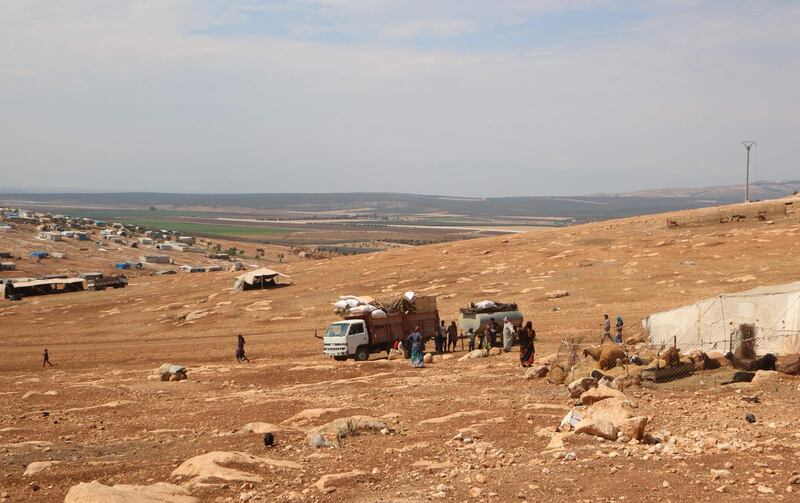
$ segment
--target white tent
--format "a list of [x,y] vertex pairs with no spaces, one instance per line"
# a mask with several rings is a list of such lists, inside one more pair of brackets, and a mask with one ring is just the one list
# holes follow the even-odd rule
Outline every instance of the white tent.
[[671,346],[674,342],[681,351],[688,352],[697,349],[705,352],[716,351],[724,353],[735,350],[740,342],[739,326],[743,324],[755,325],[755,351],[759,354],[773,353],[777,355],[800,354],[800,281],[784,285],[761,287],[739,293],[725,294],[671,310],[650,315],[642,321],[650,336],[650,341],[655,345]]
[[266,286],[273,286],[278,284],[281,279],[285,279],[288,284],[290,277],[279,272],[266,268],[261,268],[244,274],[237,277],[234,286],[235,290],[258,289],[262,289]]

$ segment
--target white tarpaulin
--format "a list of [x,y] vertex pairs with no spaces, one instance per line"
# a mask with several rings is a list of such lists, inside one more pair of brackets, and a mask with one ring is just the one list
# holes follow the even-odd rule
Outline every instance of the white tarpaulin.
[[696,349],[706,352],[715,351],[724,353],[735,350],[735,334],[741,324],[755,325],[756,333],[755,348],[758,354],[772,353],[779,355],[800,354],[800,282],[790,284],[758,288],[740,293],[725,294],[671,310],[650,315],[643,322],[653,344],[670,346],[675,342],[678,348],[687,353]]
[[266,282],[273,281],[277,284],[280,278],[284,278],[288,281],[290,277],[279,272],[266,268],[262,268],[248,272],[237,277],[234,286],[236,290],[241,290],[245,289],[245,285],[252,287],[259,283],[263,286]]

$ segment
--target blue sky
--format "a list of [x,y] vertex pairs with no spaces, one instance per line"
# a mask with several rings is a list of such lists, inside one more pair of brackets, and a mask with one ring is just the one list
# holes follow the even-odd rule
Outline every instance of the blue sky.
[[461,195],[560,195],[742,182],[743,139],[758,139],[752,174],[757,179],[798,178],[796,143],[800,130],[800,3],[783,1],[601,0],[392,1],[388,0],[69,1],[23,0],[0,3],[0,155],[4,159],[0,187],[82,190],[146,190],[194,192],[399,191]]

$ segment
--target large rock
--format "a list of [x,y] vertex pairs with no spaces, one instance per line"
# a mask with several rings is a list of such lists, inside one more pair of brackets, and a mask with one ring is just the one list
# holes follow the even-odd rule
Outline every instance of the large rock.
[[238,452],[215,451],[193,457],[185,461],[172,472],[173,477],[181,476],[193,478],[193,483],[198,484],[206,483],[213,480],[222,481],[261,482],[263,478],[259,475],[246,472],[236,468],[230,468],[223,465],[233,465],[237,466],[248,465],[262,466],[267,465],[293,469],[298,469],[302,466],[292,461],[275,460],[267,458],[258,457],[248,453]]
[[93,481],[89,483],[80,483],[70,488],[63,503],[195,503],[200,501],[189,494],[186,488],[166,483],[158,483],[146,486],[140,485],[122,485],[106,486],[97,481]]
[[306,441],[310,447],[314,448],[325,447],[338,447],[340,439],[358,434],[363,431],[379,431],[386,428],[386,424],[374,418],[367,416],[356,415],[337,419],[323,425],[313,428],[307,432]]
[[187,379],[187,369],[182,366],[168,363],[164,363],[158,370],[158,373],[162,381],[168,381],[172,380],[174,381]]
[[544,365],[539,365],[526,369],[524,378],[527,380],[544,378],[549,373],[549,367]]
[[547,375],[547,380],[552,383],[557,384],[562,384],[566,381],[567,375],[566,370],[561,367],[557,365],[553,365],[550,369]]
[[469,359],[484,358],[489,356],[489,351],[484,349],[476,349],[459,358],[459,361],[464,361]]
[[786,375],[776,371],[762,370],[757,370],[751,382],[751,383],[755,385],[762,384],[768,384],[776,382],[786,377]]
[[575,429],[575,433],[581,433],[604,438],[610,440],[616,440],[618,435],[619,430],[612,422],[602,419],[589,420],[585,419],[579,423]]
[[568,389],[572,398],[578,398],[585,392],[592,388],[597,387],[597,380],[591,377],[585,377],[574,381],[568,385]]
[[433,361],[433,354],[431,353],[425,353],[423,357],[423,363],[427,364],[431,364]]
[[581,394],[580,397],[581,403],[585,405],[589,405],[612,398],[617,398],[625,400],[626,396],[621,392],[601,384],[594,388],[590,389]]
[[632,439],[640,440],[643,438],[646,426],[649,420],[649,418],[645,416],[634,416],[617,425],[619,429],[627,438]]
[[32,462],[28,464],[24,473],[23,472],[23,476],[32,476],[39,473],[61,462],[59,461],[38,461],[36,462]]
[[392,360],[401,360],[405,359],[405,355],[403,351],[396,349],[390,349],[389,352],[388,357],[387,359],[391,361]]
[[244,425],[240,431],[243,433],[254,433],[258,434],[271,433],[275,433],[281,430],[282,427],[270,423],[260,422],[252,422]]

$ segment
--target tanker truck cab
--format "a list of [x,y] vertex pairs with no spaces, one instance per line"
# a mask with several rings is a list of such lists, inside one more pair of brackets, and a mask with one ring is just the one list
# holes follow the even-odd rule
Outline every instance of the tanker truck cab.
[[362,361],[368,359],[370,354],[369,345],[370,336],[365,320],[361,319],[349,319],[331,323],[326,330],[323,340],[324,348],[324,354],[332,357],[337,360],[345,360],[350,356],[355,356],[356,360]]

